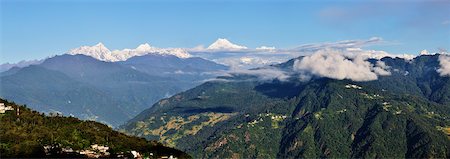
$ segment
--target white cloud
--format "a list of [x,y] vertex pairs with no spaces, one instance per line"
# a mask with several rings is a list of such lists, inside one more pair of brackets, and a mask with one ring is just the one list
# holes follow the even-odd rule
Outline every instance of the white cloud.
[[251,69],[234,69],[228,72],[229,76],[240,75],[247,75],[256,76],[258,80],[264,81],[269,80],[277,79],[283,81],[290,77],[286,72],[273,67],[263,67],[265,68]]
[[261,47],[257,47],[256,50],[269,51],[275,51],[276,49],[276,48],[272,46],[273,47],[265,46],[259,46]]
[[391,43],[385,41],[379,37],[373,37],[365,40],[348,40],[333,42],[318,43],[302,45],[296,48],[284,51],[297,53],[300,52],[312,54],[313,53],[320,50],[329,49],[337,50],[346,52],[349,56],[353,56],[357,55],[360,56],[364,56],[368,58],[380,59],[384,57],[390,57],[394,58],[396,57],[405,59],[410,60],[416,57],[416,55],[404,54],[392,54],[384,51],[374,50],[365,50],[361,48],[372,45],[389,44]]
[[379,59],[386,57],[397,58],[395,57],[401,58],[407,60],[411,60],[416,57],[416,55],[406,54],[391,54],[387,52],[383,51],[375,50],[365,50],[358,48],[359,49],[352,48],[354,49],[346,49],[345,53],[346,52],[349,56],[362,56],[366,58]]
[[335,42],[316,43],[312,44],[308,44],[302,45],[292,50],[303,51],[316,51],[321,50],[326,48],[333,49],[342,49],[344,50],[350,48],[358,49],[365,46],[377,44],[386,43],[382,38],[378,37],[372,37],[372,38],[365,40],[347,40]]
[[386,65],[383,61],[377,61],[376,66],[377,67],[373,67],[373,71],[377,74],[383,76],[387,76],[391,75],[391,71],[390,73],[388,70],[390,67]]
[[439,56],[439,61],[440,67],[437,71],[440,75],[441,76],[450,76],[450,57],[449,55],[445,55],[443,54]]
[[311,55],[304,57],[300,60],[295,61],[293,69],[301,74],[301,79],[307,79],[309,75],[313,75],[322,77],[326,77],[340,80],[347,79],[355,81],[367,81],[376,80],[378,77],[378,75],[390,75],[390,72],[386,69],[388,68],[384,63],[380,62],[377,63],[376,66],[367,61],[367,57],[362,55],[349,54],[338,50],[324,49],[326,50],[321,50]]
[[250,68],[260,67],[264,65],[283,62],[296,57],[312,54],[318,50],[329,49],[339,50],[347,52],[350,57],[351,54],[360,56],[364,55],[368,58],[380,59],[384,57],[397,57],[409,60],[413,59],[416,55],[404,54],[393,54],[383,51],[361,49],[366,46],[384,44],[392,44],[378,37],[371,37],[373,38],[358,40],[348,40],[333,42],[318,43],[301,45],[301,46],[291,49],[278,49],[274,47],[262,46],[255,49],[227,50],[209,50],[201,45],[191,49],[187,49],[190,54],[208,59],[227,65],[239,67]]
[[214,60],[215,62],[227,65],[234,68],[248,69],[252,68],[261,67],[273,64],[284,62],[290,58],[290,57],[271,56],[265,55],[245,54],[242,56],[237,56],[239,55],[234,56],[224,57],[217,59]]

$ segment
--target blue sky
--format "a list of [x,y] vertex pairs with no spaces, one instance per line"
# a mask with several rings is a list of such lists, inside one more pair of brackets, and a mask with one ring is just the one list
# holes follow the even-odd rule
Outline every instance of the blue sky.
[[208,45],[218,38],[227,38],[235,43],[254,48],[263,45],[281,48],[291,48],[304,44],[379,37],[383,38],[385,43],[368,47],[372,49],[383,50],[392,53],[407,53],[416,54],[421,50],[438,51],[438,48],[450,50],[450,1],[408,1],[404,0],[388,1],[295,1],[271,0],[261,1],[251,0],[235,1],[213,0],[177,1],[173,0],[149,1],[133,0],[129,1],[71,0],[66,1],[46,0],[41,1],[1,0],[1,54],[0,63],[11,62],[17,62],[22,60],[41,59],[51,55],[60,54],[70,49],[85,45],[93,45],[101,41],[111,49],[134,48],[138,45],[146,42],[158,47],[194,47],[198,45]]

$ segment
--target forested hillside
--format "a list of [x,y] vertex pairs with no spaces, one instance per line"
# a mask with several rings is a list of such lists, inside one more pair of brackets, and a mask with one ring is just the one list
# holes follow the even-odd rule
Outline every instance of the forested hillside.
[[0,99],[2,109],[6,108],[5,112],[0,114],[0,158],[18,157],[22,158],[35,157],[118,157],[133,157],[131,151],[139,152],[142,157],[158,158],[172,155],[179,158],[189,158],[189,156],[183,152],[175,149],[166,147],[155,141],[148,141],[142,138],[129,136],[118,132],[103,124],[92,121],[83,121],[73,117],[63,117],[53,113],[51,117],[32,110],[24,106],[20,106],[6,100]]
[[[393,70],[391,76],[384,76],[377,80],[365,82],[357,82],[349,80],[337,80],[326,78],[314,78],[308,81],[297,80],[293,78],[283,81],[276,80],[264,81],[244,80],[250,78],[245,76],[226,77],[226,81],[209,82],[195,88],[160,101],[122,127],[122,131],[135,135],[157,140],[185,151],[197,157],[216,158],[230,157],[237,158],[320,158],[324,157],[341,158],[384,158],[388,157],[409,158],[450,158],[450,106],[446,100],[449,96],[449,77],[440,77],[434,68],[438,65],[437,56],[422,56],[408,62],[403,59],[386,58],[382,59]],[[274,66],[288,70],[293,61]]]
[[213,72],[227,69],[227,67],[201,58],[180,58],[168,55],[146,55],[133,57],[126,61],[114,62],[101,61],[85,55],[69,55],[65,54],[49,58],[37,65],[33,65],[22,68],[13,68],[8,71],[0,73],[0,97],[27,105],[35,110],[46,113],[53,112],[60,112],[67,116],[72,115],[81,119],[95,120],[115,127],[130,119],[159,100],[184,90],[197,86],[204,80],[214,77]]

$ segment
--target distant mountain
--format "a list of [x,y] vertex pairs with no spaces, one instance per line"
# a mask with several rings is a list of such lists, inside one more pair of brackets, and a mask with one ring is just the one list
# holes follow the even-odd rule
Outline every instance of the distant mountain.
[[10,70],[12,68],[16,67],[20,68],[35,64],[38,64],[42,62],[44,60],[31,60],[27,61],[23,60],[25,61],[21,61],[17,63],[8,63],[0,64],[0,73],[4,72],[5,71]]
[[68,55],[66,54],[47,59],[43,63],[39,65],[45,68],[61,72],[77,80],[97,85],[102,85],[115,84],[123,82],[128,83],[132,82],[147,81],[161,82],[162,81],[173,81],[173,79],[163,78],[156,76],[144,73],[128,67],[125,67],[117,63],[100,61],[88,56],[82,55]]
[[215,41],[215,42],[210,45],[209,45],[207,49],[212,50],[237,50],[248,49],[247,47],[235,44],[226,39],[222,38],[220,38]]
[[[14,100],[19,103],[26,104],[33,108],[43,112],[49,112],[56,111],[61,112],[65,115],[72,115],[84,119],[90,119],[107,123],[113,126],[116,126],[130,119],[138,113],[145,109],[150,107],[153,103],[160,99],[193,87],[201,83],[202,81],[215,76],[208,73],[226,69],[226,67],[203,59],[195,58],[188,58],[182,59],[174,56],[162,55],[152,55],[137,57],[121,63],[100,61],[91,57],[83,55],[66,55],[51,57],[38,65],[34,65],[23,68],[16,68],[2,73],[0,77],[2,86],[0,92],[0,96],[9,100]],[[180,74],[179,71],[186,71],[186,74]],[[209,67],[205,69],[199,69],[202,67]],[[167,75],[166,71],[170,71]],[[195,74],[188,74],[191,72]]]
[[62,117],[57,114],[51,116],[47,116],[20,105],[0,99],[0,135],[1,142],[0,153],[1,158],[56,158],[109,157],[133,157],[132,151],[139,152],[141,157],[159,158],[172,156],[179,158],[191,158],[186,153],[172,148],[165,147],[155,141],[147,141],[142,138],[128,136],[122,133],[117,132],[105,125],[91,121],[82,121],[76,118],[70,117]]
[[1,77],[1,85],[2,83],[1,94],[2,98],[13,99],[20,103],[26,103],[33,108],[45,112],[61,112],[67,115],[73,115],[85,119],[94,119],[113,124],[113,123],[118,124],[125,119],[131,116],[132,112],[126,111],[127,110],[124,106],[120,104],[119,100],[115,99],[106,92],[92,85],[75,80],[63,73],[47,69],[40,66],[30,66],[22,69],[12,75]]
[[[225,82],[208,82],[189,90],[159,101],[121,127],[121,131],[162,142],[167,145],[183,150],[197,158],[367,158],[450,158],[450,79],[439,75],[436,70],[439,66],[438,55],[433,56],[420,56],[408,62],[404,59],[387,57],[381,59],[392,71],[390,76],[380,76],[377,80],[356,82],[349,80],[338,80],[321,77],[314,77],[308,81],[291,78],[284,80],[259,81],[250,75],[236,75],[232,77],[224,77]],[[295,74],[292,70],[296,58],[287,62],[272,66]],[[378,60],[372,58],[370,62],[374,65]]]
[[214,78],[216,74],[213,73],[216,71],[220,71],[227,70],[229,67],[201,58],[197,57],[187,58],[179,58],[175,56],[171,55],[158,55],[148,54],[146,55],[133,57],[125,61],[117,62],[123,65],[127,66],[133,69],[153,75],[157,75],[163,77],[169,77],[186,81],[198,82],[198,84],[201,84],[202,80],[212,78]]
[[136,49],[131,49],[115,50],[111,51],[107,48],[101,42],[93,46],[82,46],[78,48],[72,49],[67,52],[68,54],[75,55],[80,54],[90,56],[102,61],[107,61],[111,62],[120,61],[124,61],[132,57],[136,56],[140,56],[149,54],[160,55],[171,55],[176,56],[180,58],[188,58],[192,56],[186,51],[182,49],[178,48],[159,48],[151,46],[147,43],[139,45]]

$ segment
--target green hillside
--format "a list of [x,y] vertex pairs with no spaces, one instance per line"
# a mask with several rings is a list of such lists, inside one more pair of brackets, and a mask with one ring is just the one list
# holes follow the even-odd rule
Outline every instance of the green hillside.
[[[123,132],[160,141],[164,144],[178,148],[196,157],[215,158],[329,158],[386,158],[390,157],[401,158],[450,158],[450,107],[447,102],[449,83],[448,77],[439,77],[435,71],[429,68],[436,64],[436,57],[431,56],[417,58],[412,62],[404,62],[389,58],[383,60],[387,61],[392,60],[391,69],[399,69],[392,74],[375,81],[365,82],[355,82],[348,80],[336,80],[324,78],[318,78],[305,82],[293,79],[286,81],[267,81],[263,82],[231,79],[244,79],[248,77],[233,77],[227,82],[209,82],[195,88],[160,101],[151,108],[143,112],[125,125],[121,127]],[[287,62],[278,66],[284,68],[290,67]],[[429,60],[430,64],[423,63]],[[404,75],[407,70],[409,75]]]
[[65,54],[45,59],[42,63],[21,68],[16,67],[8,71],[0,73],[0,98],[11,100],[21,104],[26,104],[35,110],[42,112],[60,112],[67,116],[72,115],[78,118],[93,120],[116,127],[131,119],[139,113],[161,99],[200,84],[204,80],[214,77],[210,72],[228,69],[227,67],[201,58],[193,58],[181,59],[175,56],[148,55],[134,57],[126,61],[116,62],[104,62],[85,55],[69,55]]
[[[82,121],[76,118],[70,117],[62,117],[57,115],[47,116],[23,106],[19,106],[0,98],[0,102],[5,106],[13,109],[0,114],[0,158],[18,157],[22,158],[35,157],[87,157],[90,155],[83,155],[78,152],[82,151],[87,152],[92,149],[94,155],[97,154],[101,157],[106,157],[131,156],[131,151],[137,151],[143,156],[154,158],[172,155],[179,158],[191,158],[181,151],[163,146],[155,141],[148,141],[142,138],[132,137],[118,132],[103,124],[92,121]],[[104,146],[110,148],[104,153],[98,152],[98,150],[93,149],[93,145]]]

